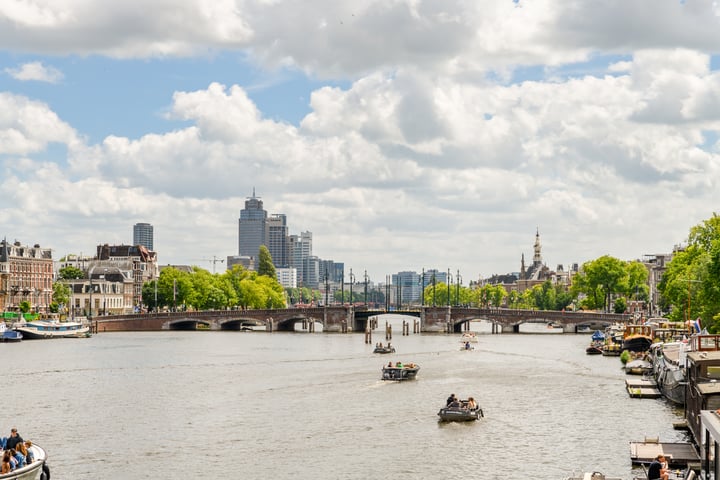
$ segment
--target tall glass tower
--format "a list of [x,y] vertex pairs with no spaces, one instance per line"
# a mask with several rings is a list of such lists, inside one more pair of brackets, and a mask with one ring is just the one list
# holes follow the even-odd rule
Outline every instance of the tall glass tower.
[[244,209],[240,211],[239,226],[239,239],[238,254],[241,256],[249,256],[257,259],[259,255],[259,250],[261,245],[266,245],[266,239],[267,213],[263,208],[263,203],[261,199],[255,196],[255,189],[253,189],[253,196],[246,199]]
[[133,245],[142,245],[151,251],[154,251],[153,240],[153,226],[148,223],[136,223],[133,228]]

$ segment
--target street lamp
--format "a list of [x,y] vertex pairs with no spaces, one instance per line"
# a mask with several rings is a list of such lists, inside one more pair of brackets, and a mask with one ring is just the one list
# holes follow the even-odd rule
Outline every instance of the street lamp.
[[451,287],[452,279],[450,271],[450,268],[448,268],[447,275],[447,306],[449,307],[451,304],[451,293],[450,289]]
[[354,303],[353,300],[353,286],[355,279],[355,277],[352,271],[352,267],[350,270],[349,278],[350,288],[350,303],[351,305]]
[[432,279],[433,285],[433,293],[432,306],[435,307],[436,303],[436,273],[434,270],[433,273]]
[[459,307],[459,295],[460,285],[462,281],[462,278],[458,268],[455,279],[456,281],[456,298],[455,305]]
[[424,306],[425,302],[424,300],[425,280],[425,273],[424,266],[422,270],[421,285],[421,306]]
[[364,273],[364,303],[367,308],[367,293],[368,279],[367,270],[365,270]]

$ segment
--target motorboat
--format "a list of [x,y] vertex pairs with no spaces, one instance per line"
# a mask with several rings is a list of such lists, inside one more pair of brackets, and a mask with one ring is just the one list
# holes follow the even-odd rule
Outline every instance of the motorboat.
[[382,380],[389,380],[400,381],[414,379],[420,369],[419,365],[413,363],[403,364],[399,362],[394,366],[388,365],[383,367],[382,372]]
[[463,406],[455,407],[448,406],[441,408],[437,414],[439,417],[439,421],[444,422],[460,422],[475,421],[484,417],[483,410],[479,407],[472,409]]
[[383,346],[377,345],[379,346],[376,346],[373,352],[374,353],[384,354],[395,353],[395,348],[389,345],[387,346]]
[[21,341],[23,337],[22,333],[11,329],[8,329],[6,324],[4,321],[0,321],[0,341],[7,342],[17,342]]
[[606,336],[604,333],[599,330],[597,330],[592,334],[591,339],[594,342],[602,342],[605,340]]
[[586,348],[586,354],[591,355],[603,354],[603,343],[594,341]]
[[0,480],[46,480],[50,479],[50,471],[47,465],[47,456],[45,450],[34,444],[28,448],[32,453],[34,458],[33,462],[23,467],[16,469],[9,473],[5,474],[0,474]]
[[644,375],[653,371],[653,365],[650,361],[640,358],[628,361],[624,367],[627,374]]
[[603,345],[602,350],[602,356],[620,356],[623,350],[621,344],[614,342],[610,340]]
[[34,320],[29,322],[22,321],[18,322],[13,325],[13,330],[21,333],[25,339],[71,338],[77,338],[90,336],[89,324],[78,322],[65,322],[41,320]]
[[473,332],[466,332],[462,334],[460,341],[464,343],[468,342],[473,343],[478,343],[478,339],[477,335]]
[[650,325],[626,325],[623,335],[622,349],[632,352],[644,352],[648,351],[653,342],[653,327]]

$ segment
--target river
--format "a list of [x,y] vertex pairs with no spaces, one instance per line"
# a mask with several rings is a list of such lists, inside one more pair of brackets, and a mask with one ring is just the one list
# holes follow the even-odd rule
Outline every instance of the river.
[[[683,414],[661,399],[632,399],[624,389],[625,374],[617,357],[589,356],[584,353],[591,336],[576,334],[480,334],[473,351],[460,351],[459,335],[435,334],[401,335],[401,319],[382,316],[372,342],[382,341],[386,318],[393,324],[395,355],[377,355],[360,334],[179,331],[136,333],[102,333],[87,339],[37,340],[0,345],[5,362],[3,434],[15,425],[23,436],[47,449],[53,479],[367,479],[375,478],[414,479],[476,478],[481,479],[561,479],[575,472],[596,471],[628,479],[641,473],[631,467],[629,443],[651,435],[665,441],[686,441],[686,435],[671,426]],[[438,424],[436,412],[451,392],[461,397],[475,396],[484,410],[485,419],[469,424]],[[416,380],[399,383],[380,381],[381,367],[389,361],[417,362],[421,368]]]

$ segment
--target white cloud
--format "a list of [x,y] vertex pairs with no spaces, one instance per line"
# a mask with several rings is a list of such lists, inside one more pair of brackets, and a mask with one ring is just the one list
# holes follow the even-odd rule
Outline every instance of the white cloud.
[[38,81],[50,83],[56,83],[63,79],[63,75],[61,71],[52,67],[45,66],[40,62],[32,62],[21,65],[18,69],[6,68],[5,71],[7,73],[17,80],[28,81]]

